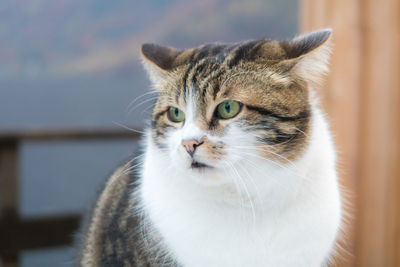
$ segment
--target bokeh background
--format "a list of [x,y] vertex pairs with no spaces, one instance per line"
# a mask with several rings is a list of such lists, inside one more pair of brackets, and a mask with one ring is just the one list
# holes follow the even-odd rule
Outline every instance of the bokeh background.
[[400,0],[301,0],[213,0],[195,1],[179,0],[119,1],[97,0],[1,0],[0,6],[0,266],[72,266],[74,255],[72,241],[81,217],[90,205],[100,184],[115,167],[138,151],[138,132],[145,127],[154,99],[148,92],[150,85],[140,64],[139,50],[142,42],[154,42],[184,48],[215,41],[231,42],[265,37],[281,39],[289,38],[299,33],[327,27],[333,28],[334,45],[330,73],[318,92],[330,120],[339,155],[338,167],[346,205],[346,224],[335,266],[400,266],[400,12]]
[[[137,152],[137,138],[128,136],[130,131],[125,127],[142,130],[151,112],[152,95],[148,94],[150,85],[140,61],[140,45],[145,42],[152,42],[184,48],[216,41],[231,42],[264,37],[287,38],[294,36],[298,30],[298,2],[289,0],[259,0],[243,1],[209,0],[195,1],[179,0],[119,1],[99,0],[23,0],[0,0],[0,140],[17,140],[18,181],[14,186],[18,189],[10,190],[11,185],[5,183],[5,173],[0,174],[0,194],[8,195],[8,200],[3,205],[2,219],[9,220],[0,231],[0,247],[3,251],[4,262],[13,266],[17,260],[21,266],[72,266],[74,252],[70,245],[79,216],[87,211],[100,185],[115,167]],[[10,168],[11,162],[3,158],[3,168]],[[111,137],[97,138],[96,133],[110,134]]]

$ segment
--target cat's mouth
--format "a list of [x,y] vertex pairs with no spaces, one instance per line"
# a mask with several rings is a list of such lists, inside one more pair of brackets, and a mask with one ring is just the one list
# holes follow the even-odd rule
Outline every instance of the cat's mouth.
[[206,164],[193,160],[190,167],[192,169],[198,169],[213,168],[212,166]]

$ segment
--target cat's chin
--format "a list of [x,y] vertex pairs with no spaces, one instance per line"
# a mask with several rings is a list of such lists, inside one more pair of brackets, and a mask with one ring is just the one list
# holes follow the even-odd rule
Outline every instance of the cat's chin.
[[201,171],[209,169],[214,169],[214,167],[198,161],[193,160],[193,161],[191,162],[190,169],[195,170]]
[[171,158],[179,160],[171,160],[170,162],[174,167],[174,169],[178,171],[181,177],[185,180],[191,180],[199,184],[210,186],[218,185],[226,183],[225,180],[225,176],[227,176],[223,174],[223,171],[219,165],[214,163],[210,163],[204,159],[195,159],[185,155],[186,154],[180,155],[172,154]]
[[189,168],[185,169],[185,171],[188,175],[189,178],[195,182],[204,186],[215,186],[227,183],[226,182],[225,177],[219,168],[202,163],[194,161],[190,166]]

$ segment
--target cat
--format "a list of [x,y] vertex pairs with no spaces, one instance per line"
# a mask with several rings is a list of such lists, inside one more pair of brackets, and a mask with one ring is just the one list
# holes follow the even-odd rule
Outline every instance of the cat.
[[214,43],[183,50],[152,44],[144,44],[141,49],[144,66],[158,95],[153,111],[151,123],[144,136],[143,155],[119,168],[106,183],[84,228],[80,261],[81,266],[183,266],[187,267],[282,266],[325,266],[333,254],[341,223],[341,200],[336,169],[336,155],[330,131],[324,115],[319,106],[315,91],[328,69],[332,32],[328,29],[310,33],[285,41],[264,39],[231,44]]

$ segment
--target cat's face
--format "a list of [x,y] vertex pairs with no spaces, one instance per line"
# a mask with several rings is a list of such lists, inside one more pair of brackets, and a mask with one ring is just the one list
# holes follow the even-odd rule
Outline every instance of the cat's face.
[[[159,94],[152,116],[152,140],[159,153],[165,154],[165,158],[176,170],[184,172],[202,182],[213,184],[224,183],[225,172],[230,172],[244,164],[248,166],[262,158],[266,163],[285,164],[300,157],[307,144],[310,125],[311,107],[309,101],[309,84],[314,81],[312,70],[309,65],[319,63],[310,61],[311,56],[315,57],[314,50],[326,41],[330,32],[320,32],[289,42],[280,42],[263,40],[231,45],[207,45],[194,49],[178,51],[174,49],[152,45],[144,45],[142,50],[150,75]],[[303,74],[308,66],[308,76]]]

